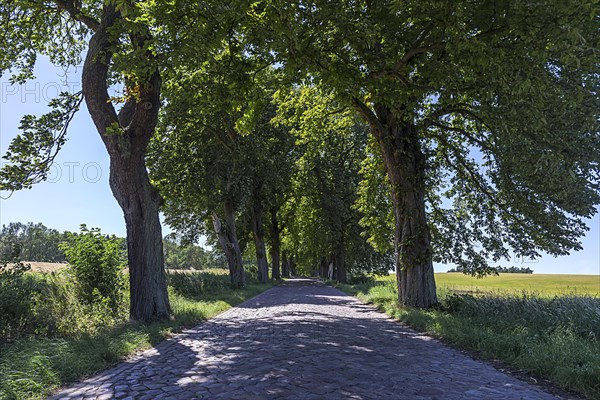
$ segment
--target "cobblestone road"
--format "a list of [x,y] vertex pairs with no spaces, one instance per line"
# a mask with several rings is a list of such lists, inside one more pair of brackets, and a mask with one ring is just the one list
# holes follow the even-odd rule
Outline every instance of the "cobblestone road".
[[390,319],[376,310],[337,290],[314,281],[297,279],[289,281],[258,296],[119,365],[57,394],[52,399],[363,399],[554,399],[552,395],[498,371],[491,366],[467,357],[422,334],[417,333]]

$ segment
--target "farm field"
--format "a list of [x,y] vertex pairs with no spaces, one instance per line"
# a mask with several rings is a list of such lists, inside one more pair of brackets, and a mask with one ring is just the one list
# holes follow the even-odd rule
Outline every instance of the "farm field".
[[[43,273],[47,273],[56,272],[68,266],[68,264],[66,263],[34,262],[28,261],[23,261],[23,264],[30,265],[31,267],[31,272]],[[206,270],[184,269],[166,269],[167,273],[182,273],[187,274],[191,273],[206,272]],[[211,268],[210,271],[211,273],[219,275],[228,275],[228,269]],[[124,272],[128,272],[127,268],[122,271]]]
[[66,267],[69,264],[63,263],[38,262],[24,261],[23,263],[31,266],[31,272],[35,272],[46,273],[54,272]]
[[517,274],[504,273],[497,276],[488,276],[480,279],[459,273],[435,273],[436,284],[439,288],[454,292],[468,292],[473,293],[493,291],[523,292],[534,293],[544,296],[550,296],[572,294],[600,296],[600,275],[532,274]]

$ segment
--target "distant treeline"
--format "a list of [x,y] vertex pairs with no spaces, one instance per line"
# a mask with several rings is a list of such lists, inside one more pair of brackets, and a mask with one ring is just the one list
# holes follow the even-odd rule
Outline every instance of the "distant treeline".
[[[0,233],[0,257],[4,260],[11,259],[14,255],[15,251],[19,250],[19,258],[24,261],[39,262],[53,262],[57,263],[66,262],[65,254],[59,249],[59,244],[65,241],[69,235],[78,235],[68,231],[60,232],[55,229],[49,228],[41,223],[28,222],[28,223],[13,222],[2,226]],[[207,269],[226,265],[219,255],[210,250],[205,249],[197,245],[184,243],[176,235],[166,235],[163,241],[166,268],[173,269]],[[126,247],[125,238],[120,238],[123,242],[123,246]]]
[[499,273],[517,273],[532,274],[534,271],[528,267],[518,267],[512,266],[510,267],[495,267],[495,270]]
[[[491,268],[493,269],[498,273],[516,273],[531,274],[534,272],[531,268],[527,267],[520,267],[512,266],[510,267],[495,267]],[[463,272],[461,267],[459,267],[448,270],[447,272]]]
[[59,244],[67,239],[68,232],[60,232],[54,229],[48,228],[40,223],[27,222],[26,224],[18,222],[14,222],[7,225],[3,225],[0,234],[0,253],[3,259],[8,259],[12,257],[15,251],[20,249],[19,256],[21,260],[41,262],[66,262],[65,256],[62,251],[58,248]]
[[163,239],[163,249],[166,268],[171,269],[198,269],[221,268],[227,268],[226,262],[223,256],[211,250],[209,250],[195,244],[191,244],[181,240],[179,236],[175,234],[168,234]]

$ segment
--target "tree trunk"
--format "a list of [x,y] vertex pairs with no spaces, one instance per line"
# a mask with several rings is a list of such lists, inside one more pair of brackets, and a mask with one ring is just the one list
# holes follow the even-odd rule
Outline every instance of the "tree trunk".
[[266,256],[266,252],[264,236],[265,236],[263,222],[263,211],[258,198],[255,197],[255,202],[252,211],[252,229],[255,246],[258,269],[258,281],[265,284],[269,279],[268,272],[269,269]]
[[276,210],[271,210],[271,245],[270,249],[271,251],[272,273],[272,279],[281,279],[280,268],[280,228],[278,223]]
[[159,217],[160,195],[151,185],[148,178],[144,160],[145,151],[136,151],[137,157],[122,157],[118,154],[111,152],[110,172],[110,183],[113,193],[123,210],[126,223],[129,274],[131,295],[130,306],[130,315],[133,320],[148,322],[157,319],[165,319],[169,317],[170,310],[166,284],[161,227]]
[[326,257],[322,257],[319,267],[319,276],[322,278],[327,278],[328,276],[328,267],[329,263],[327,258]]
[[282,276],[285,278],[289,278],[290,276],[289,260],[287,256],[287,252],[285,249],[282,253]]
[[342,283],[347,283],[347,273],[345,261],[345,254],[343,242],[337,244],[335,252],[333,259],[334,267],[334,279]]
[[[126,224],[130,289],[130,317],[134,320],[145,322],[169,318],[170,311],[164,267],[161,225],[159,219],[160,196],[150,183],[145,164],[146,149],[156,126],[160,104],[160,94],[161,78],[157,70],[140,82],[127,82],[138,90],[139,96],[128,100],[117,114],[108,96],[108,69],[112,56],[111,50],[115,44],[115,38],[107,33],[119,16],[110,4],[104,8],[102,22],[91,39],[83,70],[82,87],[88,110],[110,156],[110,187],[124,214]],[[134,46],[142,48],[149,35],[135,36]],[[150,65],[153,57],[148,51],[146,55]]]
[[296,263],[294,259],[295,258],[294,256],[290,256],[289,261],[289,271],[292,277],[295,277],[296,275]]
[[402,121],[388,107],[377,105],[376,110],[379,127],[372,130],[381,149],[387,174],[390,181],[395,219],[396,272],[398,284],[399,302],[406,305],[425,308],[435,305],[437,301],[429,233],[425,208],[425,173],[426,161],[422,152],[416,127],[409,122]]
[[237,238],[237,234],[235,224],[235,211],[231,201],[225,201],[224,205],[225,217],[225,227],[222,223],[215,211],[212,214],[213,225],[219,241],[225,254],[227,260],[230,273],[230,279],[231,283],[234,288],[242,288],[246,286],[245,276],[240,247]]

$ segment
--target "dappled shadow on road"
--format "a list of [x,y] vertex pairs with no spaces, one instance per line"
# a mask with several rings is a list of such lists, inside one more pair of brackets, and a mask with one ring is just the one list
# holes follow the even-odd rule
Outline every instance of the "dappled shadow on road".
[[144,356],[106,372],[72,391],[70,398],[101,396],[118,398],[130,395],[137,399],[163,398],[186,399],[200,398],[223,399],[316,398],[339,399],[418,399],[430,398],[451,399],[478,398],[495,399],[528,398],[543,399],[552,397],[443,346],[439,343],[388,319],[381,314],[332,288],[311,281],[287,283],[272,289],[215,319],[202,324],[160,344]]

